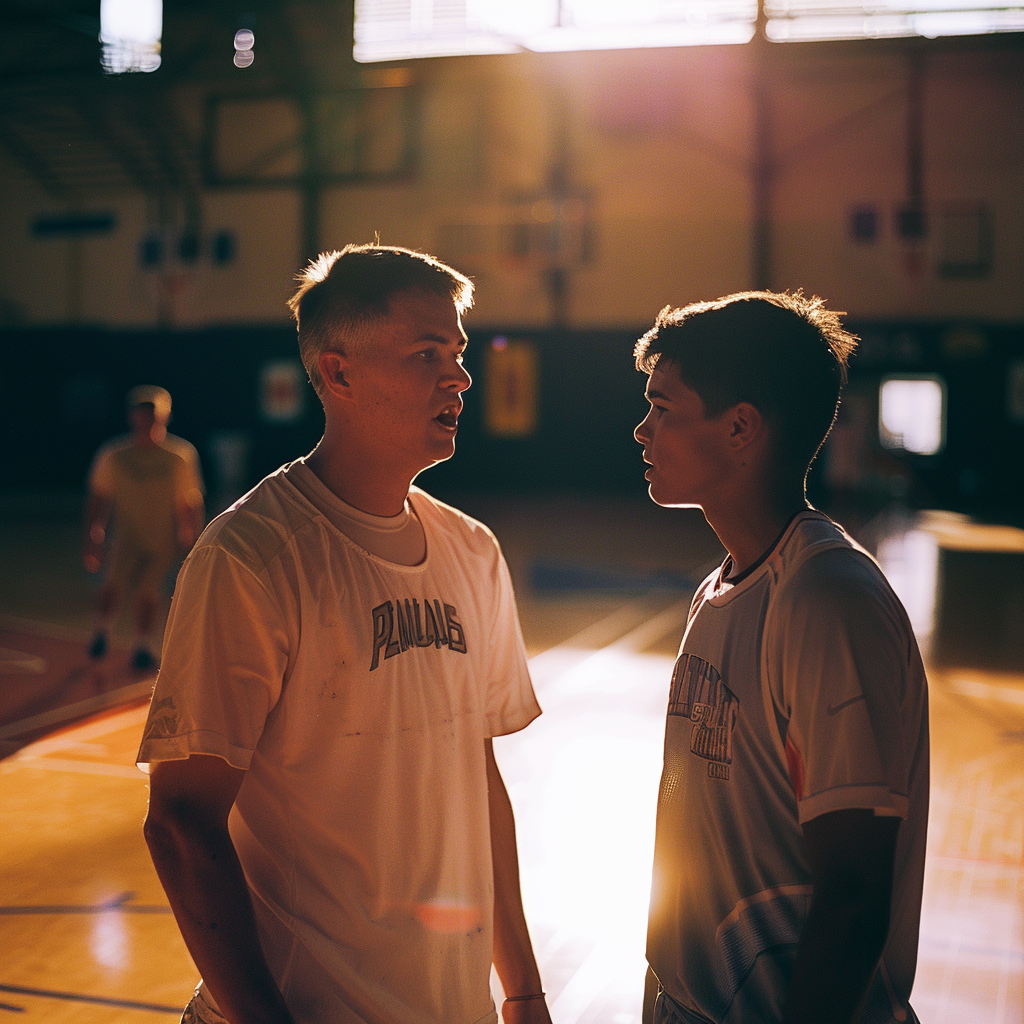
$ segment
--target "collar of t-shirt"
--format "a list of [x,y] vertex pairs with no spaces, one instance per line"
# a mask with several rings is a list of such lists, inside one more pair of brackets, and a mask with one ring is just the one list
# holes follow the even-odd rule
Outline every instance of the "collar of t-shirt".
[[302,459],[290,464],[286,472],[288,480],[327,518],[330,523],[356,544],[378,557],[396,564],[409,566],[421,564],[426,556],[426,541],[424,529],[409,499],[405,501],[402,511],[394,517],[383,517],[370,514],[351,506],[336,495],[323,483]]
[[796,518],[809,510],[805,508],[797,511],[790,517],[778,535],[758,559],[740,573],[734,576],[730,575],[733,567],[732,556],[728,555],[722,565],[719,578],[722,585],[735,586],[751,576],[756,570],[762,566],[778,546]]

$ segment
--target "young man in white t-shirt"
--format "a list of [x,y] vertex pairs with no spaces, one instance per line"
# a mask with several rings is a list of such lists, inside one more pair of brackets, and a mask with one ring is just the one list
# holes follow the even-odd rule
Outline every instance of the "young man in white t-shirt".
[[[89,474],[82,543],[82,559],[87,570],[96,574],[105,566],[105,577],[96,601],[96,630],[89,648],[90,657],[101,660],[108,651],[108,633],[121,604],[131,598],[135,635],[131,663],[134,670],[145,673],[157,664],[151,649],[163,583],[179,553],[188,553],[204,524],[203,486],[197,452],[190,443],[167,432],[172,400],[166,388],[145,384],[129,390],[126,402],[131,433],[108,441],[96,453]],[[113,540],[109,541],[111,519],[114,523]]]
[[521,904],[513,815],[492,751],[492,737],[524,728],[539,712],[531,685],[508,572],[494,536],[483,526],[411,485],[418,472],[453,455],[462,395],[471,382],[461,362],[466,342],[460,315],[472,302],[472,284],[432,257],[391,246],[351,246],[313,262],[292,301],[304,364],[325,408],[325,435],[311,455],[284,466],[210,524],[182,569],[172,605],[157,684],[138,760],[152,772],[145,836],[180,929],[203,979],[182,1019],[188,1024],[492,1024],[498,1019],[488,985],[492,961],[505,990],[504,1019],[509,1024],[550,1024]]
[[917,1020],[909,1002],[916,964],[928,804],[927,689],[921,658],[905,612],[871,557],[805,499],[805,475],[833,422],[854,339],[817,297],[752,291],[664,312],[634,350],[638,368],[648,373],[649,414],[635,431],[644,451],[651,498],[660,505],[700,507],[729,554],[697,591],[671,681],[658,813],[647,954],[651,970],[647,1017],[660,1024],[899,1024]]

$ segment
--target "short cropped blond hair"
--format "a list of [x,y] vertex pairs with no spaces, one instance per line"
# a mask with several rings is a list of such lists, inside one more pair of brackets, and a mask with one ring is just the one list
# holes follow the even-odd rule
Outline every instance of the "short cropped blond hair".
[[318,366],[318,356],[326,350],[346,351],[345,346],[356,344],[362,329],[387,316],[391,297],[400,292],[415,289],[450,298],[460,314],[471,308],[473,301],[473,284],[468,278],[431,255],[400,247],[365,244],[345,246],[342,250],[323,253],[296,276],[299,286],[287,303],[297,323],[300,356],[314,390],[322,397],[323,383]]

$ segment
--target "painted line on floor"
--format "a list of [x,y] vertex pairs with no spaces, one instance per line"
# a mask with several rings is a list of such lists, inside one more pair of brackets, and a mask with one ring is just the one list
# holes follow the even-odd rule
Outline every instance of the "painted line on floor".
[[986,683],[971,679],[954,677],[949,680],[949,688],[961,695],[985,699],[993,699],[1003,701],[1008,703],[1024,705],[1024,688],[1018,688],[1009,686]]
[[164,905],[105,905],[101,904],[92,906],[84,905],[19,906],[0,906],[0,916],[48,915],[119,913],[148,914],[172,914],[171,907]]
[[72,726],[57,735],[52,735],[36,741],[26,746],[11,759],[33,758],[60,751],[65,751],[78,745],[124,729],[142,726],[148,717],[148,706],[137,706],[118,711],[114,711],[97,720],[84,722],[77,726]]
[[20,757],[10,763],[10,769],[26,768],[60,772],[126,778],[146,782],[147,775],[134,766],[54,758],[48,757]]
[[0,992],[12,994],[32,996],[120,1008],[143,1010],[181,1015],[183,1007],[83,994],[0,984]]
[[150,696],[155,679],[151,677],[145,680],[109,691],[84,700],[14,722],[0,728],[0,740],[12,738],[44,728],[55,727],[101,710]]

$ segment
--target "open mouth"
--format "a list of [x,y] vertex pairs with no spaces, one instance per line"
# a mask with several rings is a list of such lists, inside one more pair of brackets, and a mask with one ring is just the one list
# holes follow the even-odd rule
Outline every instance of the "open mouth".
[[458,417],[460,410],[459,406],[450,406],[435,417],[435,421],[447,429],[452,430],[457,429]]

